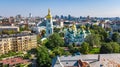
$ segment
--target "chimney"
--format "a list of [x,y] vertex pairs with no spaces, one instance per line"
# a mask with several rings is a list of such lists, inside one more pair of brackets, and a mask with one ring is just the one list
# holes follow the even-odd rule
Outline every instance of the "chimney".
[[100,61],[100,53],[98,56],[98,61]]
[[79,58],[78,63],[78,67],[81,67],[83,65],[81,60]]

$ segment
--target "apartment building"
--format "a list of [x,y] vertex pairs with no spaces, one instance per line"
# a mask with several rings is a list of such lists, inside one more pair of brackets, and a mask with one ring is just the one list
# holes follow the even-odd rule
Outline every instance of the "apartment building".
[[18,52],[19,51],[25,51],[29,50],[33,48],[36,48],[37,46],[37,42],[36,35],[35,34],[27,33],[21,33],[17,34],[5,35],[0,35],[0,54],[4,54],[9,52],[10,51]]

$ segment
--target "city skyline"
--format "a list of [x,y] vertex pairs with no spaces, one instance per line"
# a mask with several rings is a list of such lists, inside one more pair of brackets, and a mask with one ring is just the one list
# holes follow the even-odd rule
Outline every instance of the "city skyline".
[[120,17],[120,7],[119,9],[120,3],[119,5],[120,0],[75,0],[77,1],[73,0],[51,0],[53,1],[47,0],[1,0],[0,5],[1,10],[0,11],[0,15],[3,16],[14,16],[18,14],[21,14],[23,16],[28,16],[30,12],[34,16],[42,16],[42,17],[46,16],[48,8],[52,9],[51,10],[51,12],[53,16],[57,15],[61,16],[59,15],[69,15],[69,14],[73,16],[79,17],[80,16],[87,16],[89,15],[95,17]]

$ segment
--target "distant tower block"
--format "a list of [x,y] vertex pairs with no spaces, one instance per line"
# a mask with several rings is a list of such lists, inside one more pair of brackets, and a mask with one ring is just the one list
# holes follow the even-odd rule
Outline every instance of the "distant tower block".
[[90,20],[90,16],[88,14],[87,19]]
[[29,12],[29,18],[33,17],[32,16],[31,12],[30,14]]

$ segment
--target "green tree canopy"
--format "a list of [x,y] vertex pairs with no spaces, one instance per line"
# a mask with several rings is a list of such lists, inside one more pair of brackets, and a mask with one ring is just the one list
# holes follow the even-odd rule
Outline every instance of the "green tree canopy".
[[112,53],[113,51],[112,46],[107,43],[106,43],[102,44],[102,45],[100,49],[100,53],[104,54],[107,53]]
[[89,50],[89,44],[85,42],[83,43],[82,44],[80,50],[80,52],[84,54],[88,54]]
[[118,43],[114,42],[110,42],[109,44],[111,45],[113,49],[113,53],[118,53],[119,51],[119,47],[120,47]]
[[61,29],[60,28],[56,28],[55,26],[54,31],[55,33],[59,33]]
[[85,39],[85,43],[86,41],[90,46],[95,47],[99,47],[100,43],[100,38],[98,34],[90,34],[92,35],[88,35]]
[[44,30],[41,31],[41,36],[44,37],[45,37],[46,31]]
[[51,65],[51,58],[49,57],[49,53],[47,49],[48,48],[46,48],[42,46],[40,46],[39,48],[38,46],[37,52],[38,50],[37,55],[37,59],[38,67],[50,67]]
[[64,40],[60,37],[58,33],[53,33],[55,34],[50,35],[48,39],[48,42],[45,44],[47,48],[52,49],[56,47],[63,46],[64,44]]
[[59,56],[63,55],[64,51],[65,50],[61,47],[58,47],[54,49],[53,52],[55,55],[55,56],[59,55]]
[[96,25],[93,25],[91,28],[91,33],[100,35],[101,41],[103,41],[103,43],[106,39],[106,37],[107,39],[109,35],[104,28],[101,27]]
[[119,33],[117,32],[115,32],[114,34],[113,32],[112,39],[114,42],[118,42],[118,41],[120,37]]
[[13,30],[3,30],[0,34],[9,34],[7,35],[12,34],[16,34],[17,32]]
[[64,32],[61,32],[59,33],[60,37],[64,37]]
[[106,30],[101,27],[96,25],[94,25],[90,28],[95,31],[93,32],[96,34],[100,34],[100,33],[105,31]]
[[111,31],[112,29],[113,28],[108,28],[107,26],[106,31]]

